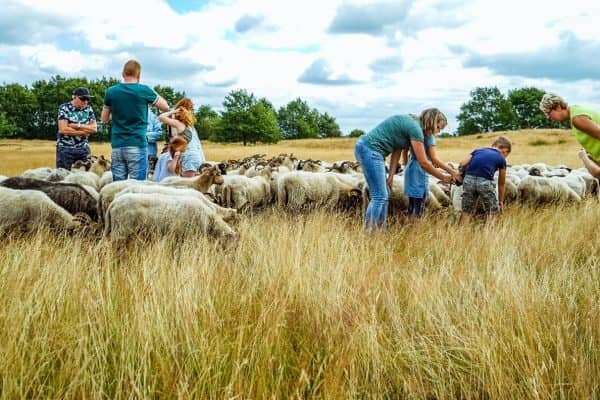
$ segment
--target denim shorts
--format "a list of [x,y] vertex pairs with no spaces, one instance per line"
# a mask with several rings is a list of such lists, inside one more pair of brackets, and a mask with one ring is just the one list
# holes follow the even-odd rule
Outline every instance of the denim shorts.
[[91,153],[90,147],[87,143],[77,147],[73,147],[63,146],[57,145],[56,152],[56,167],[65,169],[70,170],[72,165],[75,161],[82,160],[86,160],[90,157]]
[[496,191],[496,183],[492,180],[471,175],[466,175],[463,181],[462,211],[470,213],[476,213],[476,208],[477,200],[480,199],[482,203],[483,209],[486,213],[499,213],[499,206]]
[[111,171],[113,175],[113,181],[116,181],[129,179],[144,180],[146,179],[148,163],[147,152],[146,147],[121,147],[119,148],[113,148],[111,155]]

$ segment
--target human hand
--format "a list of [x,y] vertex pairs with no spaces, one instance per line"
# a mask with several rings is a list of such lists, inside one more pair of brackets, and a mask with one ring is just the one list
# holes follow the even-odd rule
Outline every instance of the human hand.
[[463,178],[462,174],[456,171],[453,171],[451,174],[452,178],[455,183],[458,182],[462,182]]
[[180,151],[176,151],[174,154],[174,157],[178,157],[182,154],[181,153]]
[[450,175],[446,174],[442,174],[441,178],[440,176],[440,181],[444,183],[449,184],[453,183],[453,177]]
[[587,153],[585,149],[581,148],[577,153],[578,157],[583,160],[587,159],[588,157]]
[[390,174],[387,179],[386,181],[387,185],[390,189],[392,188],[394,175],[392,175]]

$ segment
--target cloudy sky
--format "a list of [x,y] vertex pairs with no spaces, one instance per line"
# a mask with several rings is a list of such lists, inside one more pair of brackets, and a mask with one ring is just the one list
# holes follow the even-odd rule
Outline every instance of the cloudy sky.
[[299,97],[320,111],[333,115],[346,135],[355,127],[367,131],[387,116],[418,111],[431,106],[439,107],[449,118],[449,131],[456,131],[459,107],[470,99],[470,91],[477,87],[497,86],[505,95],[509,90],[529,86],[561,94],[570,102],[600,107],[600,2],[588,0],[502,0],[404,0],[382,1],[314,0],[293,1],[279,0],[97,0],[78,1],[2,0],[0,19],[0,82],[30,85],[37,80],[48,80],[53,76],[99,78],[103,76],[119,78],[123,63],[132,57],[142,62],[142,83],[168,85],[192,98],[196,105],[207,104],[220,112],[224,97],[233,89],[244,89],[269,100],[278,108]]

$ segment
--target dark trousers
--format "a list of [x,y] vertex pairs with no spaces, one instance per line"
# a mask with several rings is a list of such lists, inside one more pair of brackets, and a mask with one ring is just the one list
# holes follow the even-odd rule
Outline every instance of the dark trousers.
[[57,168],[63,168],[69,170],[74,162],[80,160],[84,161],[88,159],[91,154],[91,150],[88,144],[78,147],[57,146],[56,151],[56,164]]

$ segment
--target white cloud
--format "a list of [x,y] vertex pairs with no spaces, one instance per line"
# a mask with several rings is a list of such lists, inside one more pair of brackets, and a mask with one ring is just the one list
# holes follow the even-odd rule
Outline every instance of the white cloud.
[[[576,0],[565,6],[563,0],[548,0],[542,3],[511,0],[492,2],[485,0],[354,1],[340,0],[307,0],[302,2],[238,0],[212,2],[197,11],[178,14],[163,0],[127,2],[112,0],[70,1],[7,0],[0,21],[0,68],[4,81],[26,84],[55,75],[84,76],[91,80],[104,76],[120,77],[122,62],[129,58],[139,58],[143,66],[142,79],[151,84],[169,85],[194,97],[197,104],[209,103],[218,109],[225,95],[232,89],[244,88],[280,107],[299,96],[335,117],[345,133],[355,128],[368,130],[391,113],[418,112],[421,107],[439,106],[451,117],[450,130],[457,129],[454,117],[475,87],[497,86],[504,92],[521,86],[533,86],[558,92],[581,103],[600,104],[599,83],[593,79],[592,68],[576,68],[568,64],[569,59],[584,60],[592,55],[577,53],[579,44],[588,49],[600,48],[599,33],[600,3]],[[18,23],[27,15],[27,37],[19,36]],[[566,48],[575,54],[565,54],[562,62],[551,56]],[[519,59],[540,62],[527,71]],[[557,81],[550,73],[559,67],[561,80]],[[562,64],[549,70],[547,65],[555,61]]]

